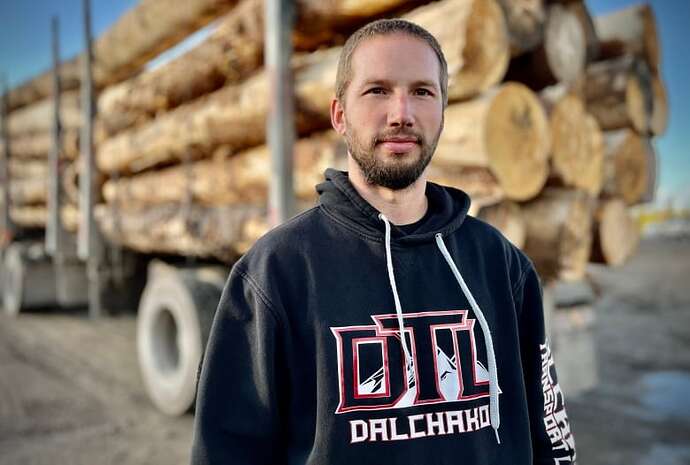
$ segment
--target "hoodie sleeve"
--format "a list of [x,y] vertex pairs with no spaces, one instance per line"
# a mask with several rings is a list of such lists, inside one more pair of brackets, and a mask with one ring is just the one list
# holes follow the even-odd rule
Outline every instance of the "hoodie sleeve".
[[279,347],[281,340],[279,320],[266,296],[251,278],[236,265],[231,272],[220,300],[206,349],[199,378],[191,461],[192,465],[231,464],[273,464],[282,462],[281,429],[278,389],[274,388],[280,384],[280,372]]
[[565,406],[563,393],[558,383],[554,362],[545,330],[542,287],[537,273],[528,259],[527,263],[514,291],[519,317],[521,354],[528,405],[532,440],[533,460],[534,465],[575,464],[576,456],[574,438],[571,432]]

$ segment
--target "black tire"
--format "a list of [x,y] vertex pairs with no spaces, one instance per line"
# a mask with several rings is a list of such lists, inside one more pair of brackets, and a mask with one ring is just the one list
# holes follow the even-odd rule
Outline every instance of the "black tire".
[[196,376],[208,335],[209,326],[221,295],[221,289],[214,283],[199,280],[193,270],[179,270],[171,268],[150,274],[139,305],[137,342],[140,368],[144,382],[150,397],[159,410],[169,415],[178,416],[190,411],[194,404],[196,393]]

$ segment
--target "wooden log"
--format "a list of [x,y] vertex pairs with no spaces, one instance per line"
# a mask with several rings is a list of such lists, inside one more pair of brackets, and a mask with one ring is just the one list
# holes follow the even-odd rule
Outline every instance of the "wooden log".
[[9,213],[13,224],[20,228],[34,229],[35,228],[44,228],[47,220],[47,209],[45,205],[24,205],[18,206],[10,206]]
[[661,54],[659,41],[657,33],[655,16],[650,4],[637,4],[612,13],[594,18],[594,24],[600,44],[599,59],[608,59],[633,54],[643,58],[651,69],[655,71],[659,70]]
[[[41,229],[45,227],[48,216],[47,206],[44,204],[35,205],[13,206],[10,209],[10,216],[14,224],[22,228],[37,228]],[[66,230],[73,232],[77,232],[78,218],[78,209],[76,205],[70,204],[65,204],[61,210],[61,217]]]
[[11,179],[46,178],[48,174],[48,167],[45,160],[24,160],[10,159],[8,165],[10,177]]
[[167,111],[200,96],[218,89],[225,84],[238,83],[262,66],[263,44],[263,0],[243,0],[220,21],[208,38],[186,53],[161,66],[145,72],[119,84],[106,88],[99,98],[98,140],[101,141],[131,126],[153,118],[156,114]]
[[594,115],[603,130],[610,130],[630,127],[642,134],[649,133],[653,102],[651,86],[651,75],[645,63],[632,57],[622,57],[622,58],[594,63],[587,68],[586,73],[585,98],[588,111]]
[[545,89],[540,96],[549,114],[549,119],[551,143],[551,171],[549,175],[549,184],[577,188],[584,190],[594,197],[598,196],[602,188],[603,176],[603,143],[601,131],[595,119],[585,111],[583,102],[578,96],[566,92],[564,85]]
[[[131,206],[146,206],[174,202],[182,202],[188,194],[193,202],[204,206],[250,204],[263,205],[267,201],[270,178],[270,154],[267,146],[259,146],[231,156],[219,154],[212,159],[194,162],[187,166],[183,164],[156,171],[146,172],[138,175],[107,181],[102,188],[105,202]],[[333,130],[304,139],[298,140],[294,147],[295,195],[301,200],[316,200],[315,185],[322,181],[324,169],[342,164],[346,157],[346,147],[340,136]]]
[[505,74],[510,56],[509,42],[503,13],[495,0],[445,0],[438,2],[434,2],[419,8],[403,17],[422,26],[435,36],[441,45],[448,64],[449,76],[448,96],[450,101],[464,100],[473,97],[499,83]]
[[608,199],[600,202],[596,209],[593,224],[593,242],[590,260],[596,263],[601,263],[611,266],[620,266],[635,253],[639,245],[640,233],[638,226],[631,216],[624,201],[620,199]]
[[[47,159],[53,144],[53,137],[52,133],[43,131],[37,133],[11,137],[11,157],[17,159]],[[70,160],[75,160],[79,154],[79,133],[78,129],[66,129],[62,134],[63,157]]]
[[600,45],[593,19],[587,6],[584,1],[577,0],[567,3],[567,9],[579,20],[585,38],[586,48],[586,56],[585,63],[588,63],[599,58],[600,52]]
[[515,57],[534,49],[542,42],[546,18],[546,12],[543,0],[499,0],[498,2],[504,12],[510,43],[511,56]]
[[608,199],[614,197],[623,199],[629,206],[642,202],[649,189],[650,179],[655,172],[654,168],[649,166],[653,149],[648,139],[641,136],[631,129],[626,129],[617,131],[608,131],[604,133],[605,150],[604,173],[604,183],[601,195]]
[[536,90],[540,90],[547,86],[555,84],[559,82],[572,83],[579,77],[585,66],[587,50],[586,38],[581,24],[576,15],[563,5],[556,4],[548,6],[543,43],[539,47],[532,51],[512,59],[505,78],[523,83]]
[[104,235],[111,241],[143,253],[161,253],[208,258],[213,257],[223,261],[232,261],[249,248],[260,235],[268,229],[265,222],[266,214],[264,208],[255,206],[227,206],[207,207],[191,204],[187,210],[181,209],[179,203],[172,203],[134,210],[126,209],[114,209],[109,206],[101,204],[96,207],[96,218]]
[[[9,114],[8,119],[8,131],[11,137],[38,133],[49,134],[52,129],[54,108],[52,97],[49,97],[17,110]],[[62,93],[60,103],[60,115],[62,128],[66,130],[78,129],[81,125],[81,113],[79,103],[79,91],[70,91]]]
[[[235,4],[235,0],[190,0],[182,3],[174,0],[143,0],[119,18],[117,22],[100,36],[94,43],[94,81],[98,89],[125,79],[138,71],[150,60],[163,51],[178,43],[192,33],[228,11]],[[11,111],[49,96],[52,92],[52,71],[46,71],[10,91],[9,102]],[[62,88],[66,90],[78,88],[81,74],[81,55],[61,64]]]
[[[236,86],[228,86],[162,115],[144,126],[123,132],[103,143],[99,148],[97,156],[99,168],[105,172],[118,171],[134,173],[159,165],[181,160],[185,157],[196,159],[206,157],[219,145],[226,145],[235,151],[261,144],[265,139],[265,117],[269,106],[267,75],[263,72]],[[484,54],[476,57],[476,63],[465,62],[466,67],[460,68],[463,57],[467,57],[472,44],[459,39],[457,29],[472,24],[481,29],[493,23],[478,24],[479,19],[486,18],[485,9],[493,11],[489,5],[496,7],[501,21],[500,11],[493,1],[444,0],[414,11],[405,18],[416,19],[421,26],[434,26],[431,21],[452,13],[446,27],[435,32],[446,52],[449,63],[455,63],[451,69],[451,81],[457,90],[450,95],[470,95],[480,91],[489,80],[484,73],[479,80],[475,74],[480,69],[486,73]],[[340,48],[333,48],[298,57],[294,60],[296,93],[297,127],[299,134],[330,127],[329,111]],[[465,17],[453,10],[461,5],[465,5]],[[467,13],[472,21],[459,22],[467,19]],[[504,44],[507,51],[507,38]]]
[[[175,107],[228,84],[239,83],[260,67],[263,61],[263,14],[264,0],[241,0],[219,23],[210,36],[188,52],[161,66],[141,74],[116,86],[108,87],[99,99],[100,119],[97,141],[101,141],[131,126],[152,118],[157,114]],[[324,42],[328,41],[335,32],[334,28],[355,27],[372,17],[403,6],[413,5],[419,1],[394,0],[325,2],[309,0],[297,1],[297,22],[293,39],[294,50],[310,50]]]
[[45,204],[47,199],[47,191],[48,187],[46,178],[30,178],[28,179],[14,179],[10,180],[10,193],[11,205],[26,205]]
[[527,228],[524,250],[533,261],[542,279],[549,281],[557,279],[568,281],[577,281],[584,277],[591,248],[592,201],[586,193],[578,190],[548,187],[535,199],[521,205]]
[[433,161],[440,166],[471,166],[488,168],[494,175],[506,197],[515,200],[526,200],[537,195],[544,185],[548,174],[548,163],[549,143],[548,124],[543,107],[536,96],[526,86],[516,83],[506,83],[471,101],[451,105],[446,109],[444,128]]
[[651,86],[653,105],[650,124],[651,133],[655,136],[662,136],[666,131],[668,123],[668,101],[666,89],[663,81],[660,76],[657,74],[651,78]]
[[505,196],[495,176],[487,168],[472,166],[440,166],[432,160],[426,171],[427,179],[432,182],[462,190],[470,196],[472,202],[470,206],[469,214],[476,215],[481,208],[485,206],[492,205],[501,201]]
[[478,217],[496,228],[512,243],[519,248],[523,248],[525,243],[526,235],[526,224],[520,206],[516,202],[508,201],[504,201],[497,204],[484,207],[479,210]]
[[[144,126],[123,132],[101,144],[97,152],[97,164],[100,170],[109,173],[116,171],[120,172],[135,173],[157,166],[181,161],[186,158],[193,160],[207,157],[217,148],[224,145],[234,152],[262,144],[265,140],[265,121],[269,104],[268,79],[264,71],[239,85],[226,87],[162,115]],[[295,82],[297,116],[296,121],[298,132],[303,134],[318,129],[328,127],[330,123],[328,111],[339,49],[331,49],[301,57],[295,62],[299,72]]]

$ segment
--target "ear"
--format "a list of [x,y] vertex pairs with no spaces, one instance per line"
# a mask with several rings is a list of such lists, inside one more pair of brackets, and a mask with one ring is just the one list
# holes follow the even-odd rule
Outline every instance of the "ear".
[[341,135],[345,134],[346,128],[346,124],[344,112],[344,108],[340,101],[336,98],[333,98],[331,102],[330,111],[331,123],[334,129]]

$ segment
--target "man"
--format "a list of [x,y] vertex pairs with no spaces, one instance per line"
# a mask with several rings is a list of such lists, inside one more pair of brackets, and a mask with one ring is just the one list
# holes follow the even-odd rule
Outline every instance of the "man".
[[400,20],[382,20],[367,25],[352,36],[342,50],[331,112],[333,126],[347,140],[348,173],[326,170],[326,181],[318,186],[319,205],[268,233],[233,267],[217,311],[200,378],[192,461],[196,464],[496,464],[504,465],[573,463],[576,452],[545,336],[540,281],[529,259],[490,226],[467,215],[470,200],[464,192],[427,182],[424,174],[442,130],[448,78],[445,60],[437,41],[419,26]]

